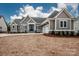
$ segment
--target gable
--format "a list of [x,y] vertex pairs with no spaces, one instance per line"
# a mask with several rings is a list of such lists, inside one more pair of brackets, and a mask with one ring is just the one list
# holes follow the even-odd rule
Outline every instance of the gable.
[[69,18],[69,16],[65,13],[67,12],[62,11],[64,12],[61,12],[58,16],[58,18]]
[[30,18],[27,23],[36,23],[34,20]]
[[42,18],[36,17],[32,17],[33,20],[38,23],[41,23],[46,20],[46,18]]
[[27,23],[35,23],[33,22],[35,21],[31,20]]
[[10,24],[16,24],[14,21]]
[[29,17],[26,17],[23,19],[22,20],[20,23],[26,24],[30,19]]
[[73,17],[65,8],[63,9],[57,14],[55,18],[73,18]]

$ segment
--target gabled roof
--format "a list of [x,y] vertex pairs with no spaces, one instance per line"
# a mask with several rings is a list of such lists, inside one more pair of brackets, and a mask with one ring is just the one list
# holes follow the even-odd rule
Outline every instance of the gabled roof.
[[16,19],[11,23],[15,22],[13,23],[19,24],[25,20],[26,20],[27,23],[30,18],[34,20],[34,21],[38,23],[42,23],[46,18],[32,17],[28,16],[26,17],[21,18],[23,19]]
[[15,22],[13,23],[19,24],[24,18],[24,17],[21,19],[16,19],[11,23]]
[[55,10],[48,18],[52,18],[56,16],[59,12]]
[[76,19],[76,21],[79,20],[79,16],[77,16]]
[[27,22],[30,18],[28,15],[27,17],[23,17],[22,21],[19,23],[22,23],[25,19],[26,21]]
[[62,13],[63,11],[66,12],[66,13],[69,17],[74,18],[64,7],[61,11],[56,11],[56,10],[47,18],[51,18],[56,17]]
[[42,18],[36,17],[32,17],[32,19],[36,21],[37,23],[41,23],[47,18]]
[[70,14],[72,13],[68,12],[66,8],[62,8],[62,10],[54,17],[58,17],[62,12],[64,12],[71,18],[75,18]]
[[15,19],[13,22],[17,24],[19,24],[22,19]]

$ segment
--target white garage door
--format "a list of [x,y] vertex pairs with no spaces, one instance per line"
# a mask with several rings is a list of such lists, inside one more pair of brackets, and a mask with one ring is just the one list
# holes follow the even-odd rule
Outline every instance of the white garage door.
[[48,33],[49,32],[49,28],[47,24],[46,26],[43,26],[43,30],[42,28],[43,33]]

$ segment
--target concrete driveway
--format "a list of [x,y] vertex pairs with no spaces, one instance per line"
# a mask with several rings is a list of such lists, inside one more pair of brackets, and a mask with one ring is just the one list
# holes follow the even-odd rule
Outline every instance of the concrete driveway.
[[22,35],[39,35],[44,33],[20,33],[12,34],[4,33],[0,33],[0,37],[11,36]]

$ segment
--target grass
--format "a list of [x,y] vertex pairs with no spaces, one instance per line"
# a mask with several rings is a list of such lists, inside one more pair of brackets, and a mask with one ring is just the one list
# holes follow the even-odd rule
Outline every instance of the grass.
[[20,35],[22,36],[17,36],[3,37],[0,38],[0,55],[3,56],[71,56],[75,55],[78,56],[79,54],[79,37],[65,37],[53,36],[39,35]]

